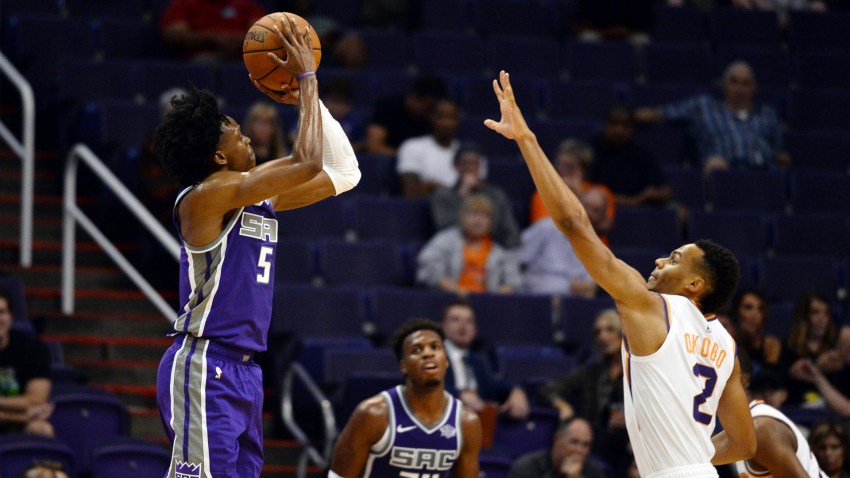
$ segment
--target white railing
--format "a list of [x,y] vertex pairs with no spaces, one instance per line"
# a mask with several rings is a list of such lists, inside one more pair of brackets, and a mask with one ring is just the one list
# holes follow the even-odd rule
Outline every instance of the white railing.
[[76,144],[69,153],[66,162],[64,178],[63,244],[62,261],[62,312],[67,315],[73,314],[74,307],[75,227],[78,223],[95,241],[170,322],[176,321],[176,312],[124,256],[78,207],[76,193],[78,164],[81,159],[154,236],[177,261],[180,257],[180,245],[145,207],[89,148],[83,144]]
[[[301,449],[296,469],[296,478],[303,478],[307,476],[309,461],[322,468],[329,468],[334,444],[338,434],[334,412],[331,403],[300,363],[294,361],[287,367],[282,381],[281,414],[284,424],[299,444]],[[298,378],[306,388],[312,399],[320,407],[324,434],[321,451],[317,450],[311,443],[310,439],[296,422],[293,404],[293,378]]]
[[18,140],[2,121],[0,121],[0,135],[22,161],[21,188],[20,249],[20,263],[22,267],[29,268],[32,264],[33,219],[34,155],[35,104],[33,91],[28,82],[4,55],[0,52],[0,69],[18,89],[21,95],[23,112],[22,119],[22,141]]

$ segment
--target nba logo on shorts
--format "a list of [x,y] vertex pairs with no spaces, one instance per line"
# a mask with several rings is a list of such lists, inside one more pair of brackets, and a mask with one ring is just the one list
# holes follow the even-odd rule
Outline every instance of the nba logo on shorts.
[[201,464],[194,464],[176,461],[175,466],[175,478],[200,478]]

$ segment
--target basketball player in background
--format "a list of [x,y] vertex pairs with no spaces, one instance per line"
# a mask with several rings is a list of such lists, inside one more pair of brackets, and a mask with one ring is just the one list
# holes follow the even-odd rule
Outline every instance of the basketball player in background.
[[746,352],[740,352],[738,356],[741,368],[741,376],[751,399],[750,408],[756,432],[758,445],[755,454],[752,458],[735,462],[739,478],[771,477],[776,478],[828,478],[821,470],[817,460],[810,448],[806,438],[789,418],[773,406],[766,403],[767,395],[775,389],[775,385],[771,384],[767,376],[753,375],[752,365]]
[[329,478],[445,478],[451,470],[452,478],[479,478],[478,457],[482,439],[481,425],[477,414],[463,406],[462,402],[445,391],[444,381],[448,365],[442,328],[434,321],[414,319],[404,323],[393,335],[392,344],[406,383],[385,391],[360,403],[342,431],[334,450]]
[[[591,276],[616,302],[623,328],[624,407],[627,428],[640,475],[651,478],[717,477],[714,466],[749,458],[755,453],[756,437],[741,379],[734,341],[713,314],[725,304],[734,292],[738,279],[738,262],[729,251],[711,241],[703,240],[681,246],[667,257],[657,259],[651,276],[645,281],[637,271],[615,257],[596,234],[578,198],[565,184],[541,149],[516,103],[508,74],[503,71],[493,85],[501,110],[501,121],[485,120],[486,126],[518,144],[542,199],[557,226],[568,238],[576,254]],[[719,418],[727,432],[712,440],[715,418]]]
[[275,211],[304,206],[355,187],[360,177],[357,161],[341,128],[320,102],[309,33],[297,34],[295,25],[283,19],[279,31],[288,54],[283,66],[300,79],[300,96],[285,87],[274,99],[298,103],[299,115],[297,139],[291,155],[256,166],[249,138],[243,135],[237,122],[219,111],[214,94],[193,87],[187,95],[171,100],[174,107],[154,132],[153,150],[168,171],[179,180],[182,190],[175,201],[174,216],[182,246],[179,291],[181,307],[174,328],[175,342],[164,354],[157,375],[157,401],[165,429],[172,446],[172,460],[167,476],[185,478],[259,477],[263,461],[262,412],[262,372],[252,359],[254,353],[265,350],[271,314],[274,285],[275,247],[279,237]]

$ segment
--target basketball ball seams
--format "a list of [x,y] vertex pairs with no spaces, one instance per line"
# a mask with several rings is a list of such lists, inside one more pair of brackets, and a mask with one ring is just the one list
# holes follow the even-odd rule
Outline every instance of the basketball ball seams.
[[295,14],[279,12],[267,15],[256,22],[247,32],[243,46],[243,60],[252,78],[264,86],[273,90],[279,91],[282,85],[287,85],[294,90],[298,89],[298,80],[288,69],[279,65],[271,58],[267,56],[269,52],[284,60],[288,57],[284,41],[279,38],[273,27],[286,20],[294,20],[294,34],[309,34],[311,43],[311,51],[314,57],[316,68],[318,68],[322,55],[321,44],[317,34],[307,21]]

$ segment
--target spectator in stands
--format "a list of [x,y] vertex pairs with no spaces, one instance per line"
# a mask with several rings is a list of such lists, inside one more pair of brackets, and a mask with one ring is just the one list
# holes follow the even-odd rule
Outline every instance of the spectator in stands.
[[620,347],[622,334],[619,316],[616,310],[612,308],[600,311],[594,322],[593,329],[596,354],[591,360],[573,370],[562,379],[555,380],[542,386],[538,392],[542,400],[557,409],[561,420],[567,420],[577,416],[586,420],[590,423],[597,438],[593,448],[594,453],[618,469],[629,464],[621,462],[627,455],[628,436],[625,426],[625,418],[623,406],[623,368]]
[[817,459],[822,471],[830,478],[850,478],[850,473],[845,468],[845,462],[847,454],[850,450],[850,436],[844,426],[837,422],[822,422],[813,427],[809,434],[809,443],[812,451]]
[[811,359],[805,358],[799,360],[796,367],[792,369],[792,378],[813,384],[816,388],[818,393],[823,399],[827,407],[842,418],[846,418],[850,417],[850,399],[838,389],[817,365]]
[[583,41],[627,40],[634,44],[646,44],[649,40],[648,33],[652,28],[653,4],[652,0],[578,0],[578,15],[574,27],[577,37]]
[[350,82],[344,79],[330,79],[323,82],[324,92],[321,97],[332,116],[338,121],[349,138],[355,152],[361,152],[365,146],[365,139],[366,119],[354,107],[354,87]]
[[23,472],[21,474],[18,478],[69,478],[68,473],[60,463],[53,461],[43,460],[41,461],[36,461]]
[[181,57],[200,62],[219,62],[240,59],[245,34],[255,22],[266,14],[262,5],[257,0],[171,0],[165,9],[160,20],[161,34],[165,43],[174,48]]
[[791,326],[779,364],[788,372],[789,403],[797,405],[805,403],[816,406],[821,397],[806,371],[811,369],[810,361],[822,371],[830,382],[838,387],[840,392],[846,395],[850,393],[850,376],[836,347],[838,332],[836,324],[833,318],[829,301],[826,297],[815,293],[804,293],[796,300]]
[[700,163],[705,173],[718,169],[730,169],[763,170],[791,166],[791,157],[784,149],[782,128],[775,110],[772,106],[756,102],[757,82],[751,66],[743,61],[735,61],[726,68],[722,77],[723,89],[723,99],[716,99],[708,95],[700,95],[655,108],[639,108],[635,113],[635,119],[640,123],[667,121],[687,124],[698,151]]
[[472,195],[465,199],[461,208],[458,225],[436,233],[422,249],[417,258],[417,282],[433,288],[460,294],[487,292],[496,293],[513,293],[521,288],[521,278],[517,261],[511,253],[492,240],[493,206],[490,200],[482,195]]
[[776,367],[779,363],[782,347],[780,338],[766,334],[766,325],[768,318],[768,307],[767,298],[761,290],[754,288],[742,288],[734,297],[729,307],[731,321],[735,326],[730,332],[740,348],[746,351],[753,365],[754,373],[758,373],[767,367]]
[[[521,244],[518,250],[518,257],[522,268],[524,291],[531,294],[562,295],[591,298],[597,294],[598,287],[576,256],[569,241],[559,230],[551,218],[547,217],[534,223],[522,232]],[[599,189],[589,189],[581,193],[579,197],[586,210],[595,230],[600,231],[606,223],[605,213],[607,198]]]
[[618,205],[639,206],[663,206],[672,199],[672,189],[666,181],[656,158],[647,150],[636,144],[634,140],[634,118],[631,110],[623,105],[618,105],[611,108],[607,113],[604,121],[602,133],[590,142],[595,152],[595,160],[589,175],[590,181],[606,185],[615,194]]
[[398,150],[397,167],[403,194],[408,199],[424,198],[430,196],[438,186],[451,187],[457,183],[459,171],[452,164],[460,145],[457,135],[459,124],[459,107],[452,99],[439,99],[430,114],[431,134],[409,138],[402,142]]
[[446,377],[446,390],[453,395],[458,396],[466,406],[479,413],[490,403],[499,404],[499,411],[515,419],[523,419],[528,416],[530,409],[527,395],[522,388],[500,379],[494,375],[489,352],[477,337],[477,329],[475,313],[470,303],[463,299],[457,299],[446,306],[443,312],[442,325],[445,335],[445,346],[450,365],[449,372]]
[[593,432],[587,421],[579,417],[575,417],[561,424],[554,437],[551,449],[546,449],[530,452],[517,458],[509,470],[508,478],[602,478],[606,476],[604,470],[588,459],[591,448],[594,442]]
[[256,164],[261,164],[276,158],[281,158],[287,155],[289,150],[280,117],[276,105],[264,101],[257,101],[249,109],[243,123],[243,133],[249,138],[256,157]]
[[0,290],[0,433],[24,433],[54,437],[53,428],[48,419],[53,410],[53,406],[49,401],[52,383],[50,377],[50,352],[42,342],[28,333],[12,328],[12,309],[10,296],[7,292]]
[[[594,161],[594,151],[590,145],[582,141],[572,138],[568,138],[559,145],[553,161],[556,170],[568,186],[577,194],[590,189],[599,189],[606,197],[606,207],[604,221],[594,225],[600,237],[607,245],[607,234],[613,226],[616,208],[614,195],[608,187],[602,184],[590,182],[588,178],[589,170]],[[538,192],[536,190],[531,198],[530,215],[530,222],[533,223],[549,215]]]
[[432,217],[435,227],[439,230],[456,225],[463,200],[473,194],[481,194],[489,199],[493,205],[493,239],[501,245],[508,248],[515,247],[519,242],[519,229],[514,214],[511,200],[503,189],[486,181],[485,164],[486,159],[476,145],[469,143],[460,145],[454,156],[453,165],[458,177],[454,185],[450,186],[439,186],[430,197]]
[[441,80],[431,77],[420,77],[414,83],[410,90],[404,95],[385,98],[378,101],[366,133],[366,152],[372,153],[395,154],[399,146],[405,139],[429,134],[432,130],[432,125],[428,118],[437,99],[446,96],[446,86]]

